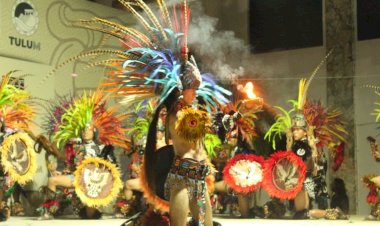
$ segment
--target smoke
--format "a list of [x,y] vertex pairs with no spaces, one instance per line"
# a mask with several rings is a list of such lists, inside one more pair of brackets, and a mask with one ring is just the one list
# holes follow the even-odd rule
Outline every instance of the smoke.
[[[191,11],[191,18],[188,35],[188,42],[190,53],[194,55],[197,63],[200,68],[202,73],[211,73],[221,82],[226,84],[238,79],[250,77],[251,78],[259,78],[260,75],[270,73],[270,68],[264,67],[251,53],[251,47],[242,40],[237,37],[234,32],[229,30],[228,31],[218,29],[218,18],[213,17],[206,15],[202,2],[207,0],[188,0],[189,7]],[[178,5],[181,1],[175,0],[167,0],[166,5],[170,8],[174,5]],[[159,15],[157,5],[154,3],[148,4],[154,11],[156,15]],[[222,9],[227,11],[227,8]]]
[[190,5],[192,18],[189,29],[188,40],[190,51],[195,53],[196,58],[203,72],[211,72],[223,83],[235,80],[241,77],[254,74],[260,74],[259,62],[253,60],[253,57],[250,52],[250,46],[244,43],[244,41],[236,37],[234,31],[223,31],[217,29],[218,19],[205,15],[204,10],[200,3],[191,2],[193,3]]

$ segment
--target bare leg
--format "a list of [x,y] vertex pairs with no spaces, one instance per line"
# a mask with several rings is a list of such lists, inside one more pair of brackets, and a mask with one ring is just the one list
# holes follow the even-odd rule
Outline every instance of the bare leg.
[[[210,199],[208,192],[206,190],[205,201],[206,201],[205,206],[206,206],[205,213],[205,226],[211,226],[213,225],[212,218],[212,210],[211,206]],[[199,207],[197,204],[197,200],[193,199],[191,200],[190,201],[190,209],[193,219],[197,221],[199,220]]]
[[[242,217],[248,217],[249,213],[250,203],[250,194],[238,194],[238,198],[239,210],[241,214]],[[219,192],[228,193],[228,185],[222,180],[223,181],[219,181],[214,184],[215,192]]]
[[57,186],[60,186],[68,188],[73,187],[73,185],[72,181],[70,177],[66,175],[59,175],[55,176],[49,177],[48,182],[48,187],[51,191],[55,192]]
[[326,213],[326,211],[325,210],[317,209],[313,209],[309,211],[310,217],[318,219],[325,217]]
[[295,208],[296,211],[300,211],[305,209],[309,209],[309,198],[307,192],[302,190],[297,195],[294,200],[294,204]]
[[142,191],[141,186],[140,179],[138,178],[134,179],[131,179],[126,181],[125,183],[124,192],[126,200],[128,200],[132,199],[133,194],[133,190],[138,191]]
[[239,194],[238,197],[239,210],[241,214],[241,216],[245,218],[248,217],[249,213],[250,201],[250,195],[248,194]]
[[223,181],[225,180],[222,180],[214,183],[214,188],[215,192],[229,193],[228,192],[228,185]]
[[180,187],[175,188],[171,187],[170,196],[170,203],[169,201],[170,208],[169,212],[170,220],[170,225],[173,226],[182,226],[186,225],[187,221],[187,218],[189,210],[188,208],[189,204],[189,200],[187,190],[183,182],[178,186]]

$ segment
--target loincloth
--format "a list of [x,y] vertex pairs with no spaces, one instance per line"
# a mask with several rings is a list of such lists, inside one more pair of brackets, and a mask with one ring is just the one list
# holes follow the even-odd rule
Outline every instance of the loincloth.
[[193,159],[185,158],[181,158],[177,155],[174,160],[165,183],[165,197],[170,199],[170,189],[182,188],[184,183],[188,192],[189,200],[196,200],[199,207],[199,225],[204,225],[205,209],[205,198],[207,189],[206,180],[206,176],[210,174],[210,168],[206,161],[201,161],[199,162]]

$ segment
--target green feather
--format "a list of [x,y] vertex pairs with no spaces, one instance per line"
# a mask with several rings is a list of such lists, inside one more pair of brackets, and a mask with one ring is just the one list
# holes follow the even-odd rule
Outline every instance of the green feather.
[[291,127],[291,116],[290,116],[292,112],[296,111],[298,102],[294,100],[290,100],[287,102],[289,102],[294,106],[288,111],[287,111],[283,108],[278,106],[274,106],[281,112],[276,116],[276,121],[269,129],[265,135],[264,138],[266,140],[272,141],[272,145],[273,149],[276,149],[276,137],[280,137],[282,133],[284,133],[286,129]]
[[212,158],[216,157],[215,147],[217,147],[221,145],[222,143],[218,136],[214,134],[207,133],[205,136],[205,138],[204,143],[207,154],[210,158]]

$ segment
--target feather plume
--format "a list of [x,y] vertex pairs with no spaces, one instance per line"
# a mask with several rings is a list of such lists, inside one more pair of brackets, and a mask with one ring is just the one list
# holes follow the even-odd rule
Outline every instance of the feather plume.
[[173,25],[172,25],[170,17],[169,12],[166,5],[165,0],[157,0],[157,4],[159,5],[160,11],[163,13],[161,13],[163,17],[163,19],[166,24],[169,28],[173,30]]
[[10,83],[10,78],[11,74],[18,71],[11,71],[4,75],[0,87],[0,116],[5,122],[7,126],[12,129],[27,129],[33,118],[35,114],[35,110],[33,107],[34,103],[31,98],[29,93],[16,87]]
[[54,135],[54,139],[57,143],[59,147],[62,147],[66,142],[72,138],[76,138],[80,137],[80,133],[83,131],[87,124],[93,124],[98,131],[100,141],[105,144],[110,144],[124,148],[128,148],[129,141],[125,136],[127,129],[122,127],[122,122],[128,117],[125,115],[117,113],[117,106],[111,106],[106,108],[106,99],[102,90],[98,90],[95,92],[84,92],[82,96],[75,99],[73,104],[67,109],[61,117],[61,123],[58,130]]
[[163,28],[157,18],[149,7],[141,0],[136,0],[138,5],[141,7],[148,16],[151,21],[154,25],[156,29],[158,29],[161,33],[161,34],[165,41],[167,40],[167,38],[166,33],[165,33]]
[[204,144],[207,154],[211,160],[217,156],[216,151],[216,147],[220,146],[222,144],[220,140],[217,135],[209,133],[208,132],[205,136]]
[[312,81],[316,75],[319,70],[330,55],[332,53],[332,49],[324,58],[319,64],[313,71],[309,78],[310,79],[301,79],[299,83],[298,103],[298,110],[302,110],[306,101],[308,90]]
[[132,3],[125,0],[119,0],[120,3],[124,6],[138,19],[145,29],[150,35],[154,37],[154,39],[158,39],[157,38],[153,33],[152,27],[150,25],[132,6],[133,5]]

